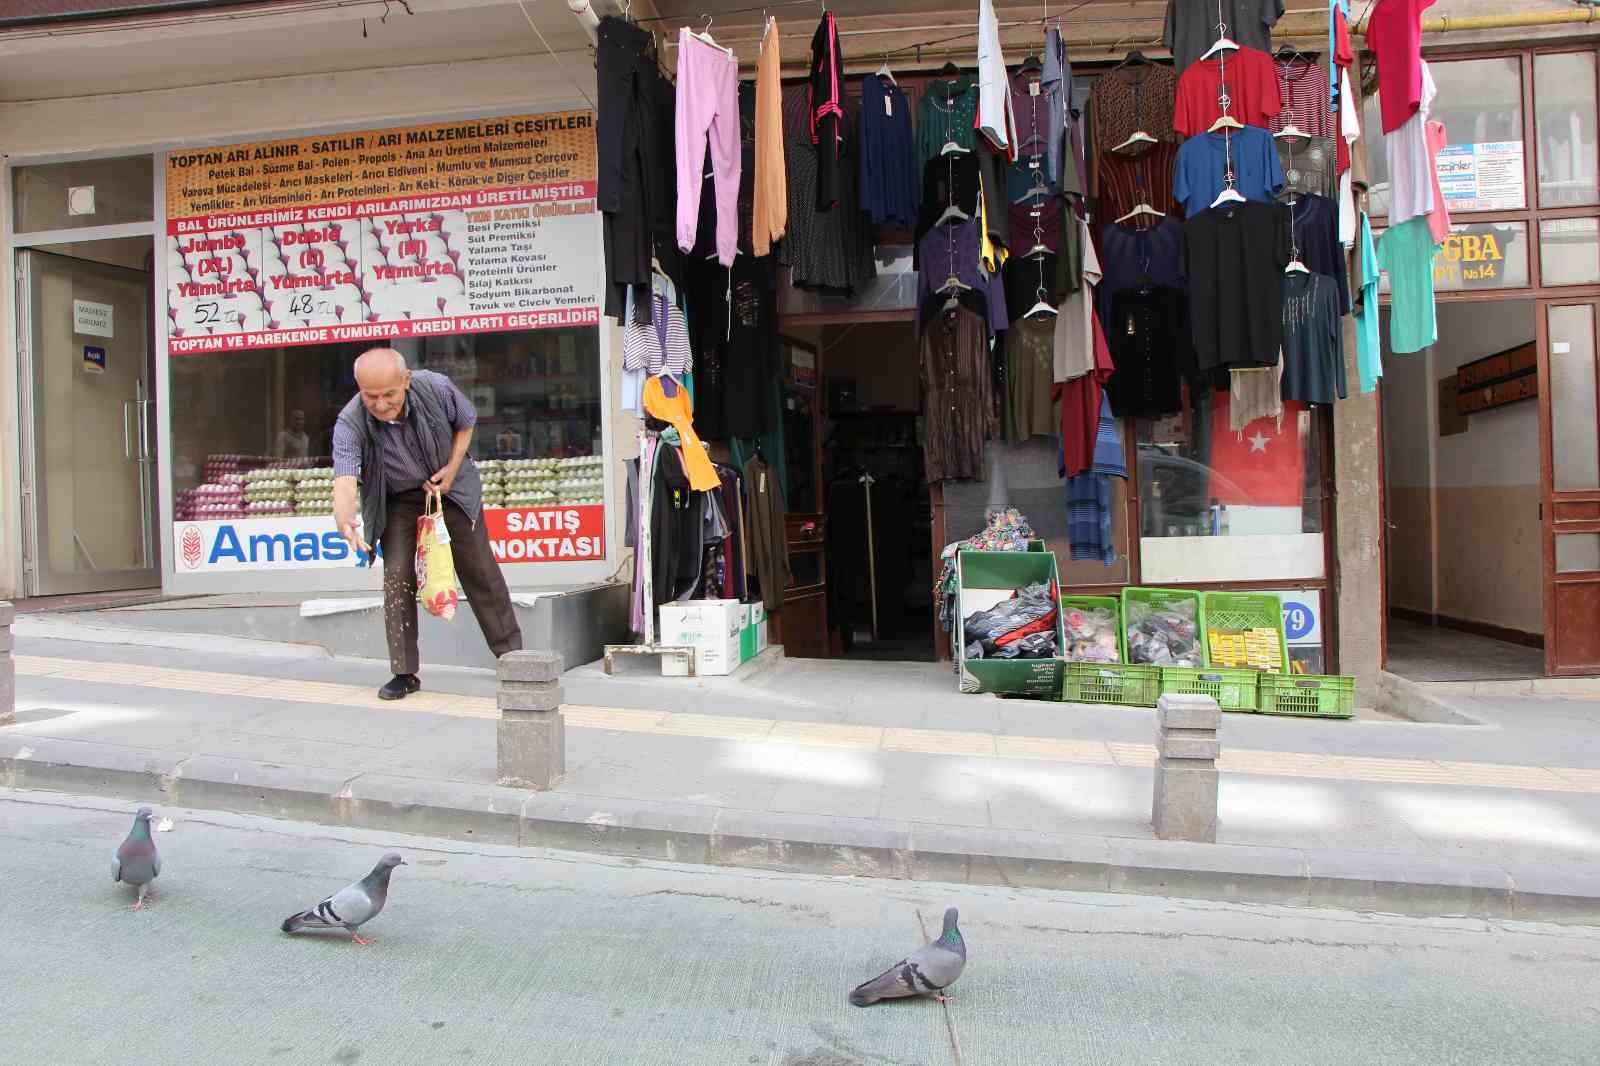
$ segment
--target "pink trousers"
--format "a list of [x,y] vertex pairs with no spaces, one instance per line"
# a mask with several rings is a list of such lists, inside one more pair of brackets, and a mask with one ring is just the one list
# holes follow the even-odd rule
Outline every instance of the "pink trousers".
[[703,180],[703,166],[708,133],[716,202],[716,248],[719,262],[730,267],[737,253],[738,227],[737,197],[741,176],[741,136],[737,94],[738,62],[719,48],[703,42],[685,26],[679,31],[677,66],[676,97],[677,241],[681,250],[688,253],[695,244]]

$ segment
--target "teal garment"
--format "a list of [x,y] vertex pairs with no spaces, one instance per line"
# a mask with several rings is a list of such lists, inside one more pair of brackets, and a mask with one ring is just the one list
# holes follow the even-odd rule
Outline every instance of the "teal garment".
[[1356,312],[1357,365],[1360,393],[1372,393],[1383,373],[1379,327],[1379,266],[1374,248],[1368,216],[1363,211],[1360,216],[1357,246],[1360,266],[1359,275],[1363,280]]
[[1437,337],[1433,275],[1433,259],[1439,247],[1433,241],[1426,216],[1417,216],[1388,229],[1377,242],[1376,260],[1380,268],[1389,275],[1391,291],[1391,350],[1397,354],[1414,352],[1435,344]]

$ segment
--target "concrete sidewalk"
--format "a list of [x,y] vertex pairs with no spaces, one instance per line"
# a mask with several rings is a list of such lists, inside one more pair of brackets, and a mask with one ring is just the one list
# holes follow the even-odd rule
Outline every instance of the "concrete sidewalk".
[[1149,833],[1153,712],[959,696],[946,668],[901,664],[816,664],[770,659],[738,679],[664,679],[640,671],[610,679],[587,667],[567,674],[569,773],[555,792],[533,794],[496,787],[492,676],[482,671],[429,669],[426,692],[396,706],[373,698],[382,665],[235,641],[162,648],[56,627],[45,637],[18,626],[18,725],[0,730],[0,785],[83,791],[368,827],[690,861],[841,873],[1258,900],[1415,912],[1592,919],[1600,916],[1600,700],[1462,696],[1479,726],[1226,717],[1219,844],[1156,842]]

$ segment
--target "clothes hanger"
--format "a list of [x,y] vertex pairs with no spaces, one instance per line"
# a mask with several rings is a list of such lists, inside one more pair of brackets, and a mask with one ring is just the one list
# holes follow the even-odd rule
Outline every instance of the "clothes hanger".
[[951,221],[966,222],[972,217],[955,204],[950,204],[944,211],[934,224],[936,228],[942,226]]
[[1231,50],[1237,51],[1241,46],[1228,37],[1226,23],[1218,21],[1219,37],[1213,44],[1201,57],[1201,61],[1206,60],[1219,53]]
[[1147,203],[1139,203],[1122,216],[1114,220],[1114,224],[1120,224],[1128,220],[1144,216],[1149,216],[1157,218],[1164,218],[1166,214]]
[[1157,144],[1157,139],[1143,130],[1136,130],[1123,142],[1109,150],[1119,152],[1139,144]]
[[1213,123],[1209,128],[1207,132],[1216,132],[1220,130],[1231,130],[1244,129],[1243,124],[1227,113],[1223,113]]
[[1301,260],[1299,252],[1295,227],[1295,220],[1294,201],[1290,201],[1290,211],[1289,215],[1291,243],[1291,257],[1284,271],[1285,275],[1297,273],[1309,274],[1309,270]]
[[1120,61],[1113,68],[1113,70],[1120,69],[1124,67],[1142,65],[1149,65],[1150,61],[1140,50],[1136,49],[1131,51]]
[[705,24],[699,32],[691,32],[691,36],[722,52],[731,59],[733,55],[732,49],[721,46],[711,37],[710,30],[713,20],[713,16],[708,14],[701,14],[705,20]]
[[956,76],[960,74],[960,69],[952,61],[948,61],[940,68],[940,74],[947,76]]
[[1274,139],[1293,138],[1310,138],[1309,134],[1299,129],[1294,123],[1291,118],[1290,122],[1282,129],[1273,134]]
[[[1045,285],[1043,257],[1037,260],[1038,268],[1038,284],[1036,288],[1036,294],[1037,302],[1024,314],[1023,318],[1030,318],[1037,314],[1045,313],[1055,317],[1060,312],[1046,301],[1048,291]],[[1042,231],[1037,224],[1035,230],[1035,239],[1042,242]]]
[[1018,69],[1018,73],[1038,72],[1042,72],[1042,62],[1037,54],[1029,54],[1022,62]]
[[897,85],[897,81],[890,69],[888,61],[887,52],[883,56],[883,61],[875,76],[879,78],[886,79],[892,85]]
[[1224,203],[1233,202],[1245,203],[1247,199],[1237,191],[1234,184],[1234,180],[1230,177],[1226,181],[1222,190],[1209,206],[1214,208]]

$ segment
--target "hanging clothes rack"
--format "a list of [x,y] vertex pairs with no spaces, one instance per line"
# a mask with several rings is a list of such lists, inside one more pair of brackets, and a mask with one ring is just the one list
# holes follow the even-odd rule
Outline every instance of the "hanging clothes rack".
[[[637,437],[641,461],[639,475],[640,509],[635,548],[638,558],[635,568],[641,588],[640,594],[643,606],[642,641],[636,644],[603,646],[603,670],[609,677],[613,672],[615,655],[665,656],[679,659],[684,664],[687,676],[696,677],[696,654],[693,647],[682,645],[662,645],[656,643],[655,598],[650,530],[654,493],[654,471],[644,469],[643,457],[663,447],[671,447],[662,443],[657,430],[640,429]],[[656,449],[647,448],[653,440]]]

